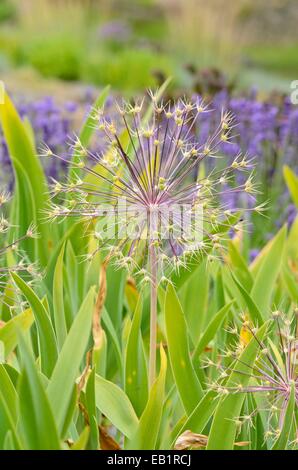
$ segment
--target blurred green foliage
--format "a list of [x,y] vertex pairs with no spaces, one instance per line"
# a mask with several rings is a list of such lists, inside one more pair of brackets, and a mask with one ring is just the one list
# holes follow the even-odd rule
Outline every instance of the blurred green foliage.
[[[43,76],[67,80],[82,80],[99,85],[111,84],[115,88],[124,91],[140,90],[157,85],[167,76],[173,75],[179,88],[187,89],[191,84],[190,76],[185,71],[186,66],[192,65],[200,69],[207,67],[219,67],[232,79],[239,77],[239,83],[256,84],[263,88],[263,81],[258,82],[258,72],[251,77],[251,70],[273,74],[272,87],[279,81],[274,78],[293,77],[293,73],[297,73],[297,40],[291,38],[291,32],[281,43],[281,34],[276,32],[276,37],[269,41],[266,26],[261,35],[262,24],[270,21],[263,18],[266,8],[247,0],[242,0],[237,4],[228,0],[223,11],[223,0],[216,0],[207,4],[198,0],[135,0],[131,1],[101,0],[97,2],[90,0],[69,2],[62,0],[55,2],[48,0],[1,0],[0,5],[0,62],[11,67],[31,66]],[[266,81],[266,89],[270,88],[270,76]]]

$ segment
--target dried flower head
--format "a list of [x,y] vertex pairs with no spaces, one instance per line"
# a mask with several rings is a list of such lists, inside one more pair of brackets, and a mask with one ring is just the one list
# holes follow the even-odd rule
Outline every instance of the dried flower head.
[[[256,334],[256,330],[247,322],[245,327],[249,332],[251,337],[257,341],[259,348],[256,360],[253,365],[243,362],[239,357],[242,347],[238,348],[236,353],[229,353],[225,355],[236,359],[231,367],[220,364],[215,364],[220,373],[218,382],[212,384],[213,389],[227,394],[234,393],[241,393],[252,394],[255,398],[259,396],[258,404],[262,403],[261,407],[250,414],[250,418],[243,416],[237,418],[239,425],[239,432],[245,423],[253,427],[253,418],[260,410],[266,417],[268,427],[264,436],[266,440],[271,439],[273,443],[279,436],[284,424],[285,415],[293,387],[295,392],[295,404],[296,410],[293,417],[294,428],[292,433],[294,437],[292,444],[298,446],[298,432],[296,416],[298,404],[298,341],[297,314],[291,322],[279,310],[272,313],[273,319],[273,335],[279,339],[277,345],[268,335],[264,341],[259,340]],[[249,376],[250,380],[248,386],[242,386],[237,383],[227,386],[226,381],[232,371]],[[237,362],[247,368],[246,372],[237,370]]]
[[[65,183],[53,182],[52,193],[54,202],[50,210],[50,218],[82,217],[89,221],[94,221],[94,234],[99,242],[98,250],[106,249],[109,254],[117,259],[117,264],[139,274],[144,282],[151,281],[152,270],[148,268],[149,253],[153,253],[156,261],[158,278],[164,280],[172,269],[178,269],[193,257],[206,252],[211,258],[220,251],[230,229],[237,229],[237,218],[223,203],[223,195],[243,192],[254,198],[255,187],[251,175],[251,163],[247,156],[239,155],[226,166],[220,157],[219,149],[222,142],[228,143],[232,133],[233,125],[231,114],[223,112],[219,126],[201,145],[196,142],[194,127],[199,115],[210,112],[201,101],[180,100],[174,104],[162,104],[150,93],[150,107],[145,106],[145,99],[132,104],[117,105],[118,113],[117,122],[106,118],[104,109],[94,111],[98,121],[97,127],[105,143],[105,149],[101,154],[88,151],[77,138],[72,148],[75,157],[70,161],[76,175]],[[218,164],[210,173],[206,175],[206,160],[217,158]],[[237,186],[235,172],[249,172],[242,185]],[[54,156],[46,147],[43,155]],[[148,110],[152,113],[148,119]],[[55,154],[56,158],[64,159]]]

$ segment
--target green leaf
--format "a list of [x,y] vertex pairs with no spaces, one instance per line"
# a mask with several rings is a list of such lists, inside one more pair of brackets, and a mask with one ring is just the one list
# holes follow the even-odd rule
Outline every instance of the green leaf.
[[177,295],[172,285],[169,285],[166,292],[165,309],[165,317],[166,329],[168,348],[171,366],[179,394],[186,412],[190,414],[194,409],[202,397],[203,391],[194,369],[190,356],[188,335],[186,321]]
[[0,121],[2,125],[4,135],[7,142],[15,176],[15,189],[12,215],[13,215],[11,222],[18,227],[21,236],[25,234],[30,224],[34,221],[41,236],[37,239],[27,240],[24,244],[28,249],[28,254],[32,260],[37,260],[45,266],[47,262],[49,245],[52,240],[50,231],[55,232],[55,227],[50,228],[49,224],[40,223],[49,201],[48,196],[46,179],[40,162],[37,156],[26,126],[22,121],[8,95],[5,95],[3,104],[0,104]]
[[[237,430],[237,426],[235,419],[239,417],[245,397],[244,393],[224,395],[219,401],[215,413],[209,436],[207,450],[233,450]],[[245,374],[251,370],[248,368],[254,364],[259,348],[259,343],[265,335],[268,329],[269,322],[267,322],[256,332],[256,339],[254,336],[244,350],[238,360],[236,360],[235,369],[231,374],[225,386],[237,387],[237,385],[244,387],[248,385],[251,376]],[[244,372],[243,376],[240,372]]]
[[213,415],[218,403],[217,399],[216,401],[217,396],[215,391],[211,390],[206,393],[193,411],[186,420],[183,421],[181,426],[175,427],[175,431],[173,437],[173,442],[171,447],[173,447],[178,437],[185,431],[190,430],[195,433],[202,433]]
[[88,448],[96,450],[99,446],[99,432],[96,417],[96,411],[95,388],[95,368],[93,368],[88,378],[85,395],[86,399],[86,407],[88,412],[90,427],[90,431],[89,444]]
[[4,343],[4,348],[5,358],[7,358],[11,352],[15,349],[18,341],[18,332],[24,332],[29,330],[34,320],[33,314],[30,308],[20,314],[14,317],[5,324],[0,330],[0,343]]
[[208,304],[209,286],[210,277],[209,273],[208,266],[205,262],[202,262],[199,267],[195,269],[192,275],[179,291],[179,297],[181,302],[182,308],[186,315],[186,319],[193,344],[197,344],[198,340],[202,333],[204,326],[205,318]]
[[293,201],[298,209],[298,178],[295,174],[291,169],[291,168],[286,165],[283,168],[283,172],[285,180],[293,200]]
[[[86,119],[83,125],[79,134],[79,140],[83,147],[87,147],[88,146],[98,124],[98,120],[96,117],[96,111],[98,111],[103,107],[108,96],[110,91],[110,87],[108,84],[101,92],[93,105],[91,110]],[[80,145],[76,145],[73,154],[72,163],[77,163],[78,159],[77,154],[80,149]],[[76,176],[80,176],[80,170],[74,170],[72,165],[70,165],[70,178],[74,178]]]
[[56,339],[52,324],[45,307],[27,283],[15,273],[11,273],[14,281],[29,303],[32,309],[37,327],[38,333],[40,353],[41,367],[42,372],[48,377],[50,377],[56,362],[58,353]]
[[271,245],[269,250],[265,254],[264,258],[258,270],[251,293],[252,300],[255,302],[258,308],[263,315],[268,318],[271,305],[271,300],[276,280],[280,272],[282,265],[286,239],[287,229],[285,225],[276,236]]
[[96,374],[95,383],[95,389],[96,405],[101,412],[110,420],[113,425],[127,437],[131,438],[135,435],[139,422],[138,418],[128,397],[117,385],[97,375]]
[[63,263],[65,247],[65,244],[63,244],[61,251],[58,257],[54,273],[53,286],[53,296],[54,318],[55,328],[57,339],[57,343],[60,351],[67,335],[67,330],[65,318],[64,303],[63,280]]
[[116,357],[116,360],[120,375],[122,378],[123,372],[123,365],[121,349],[117,333],[116,332],[113,323],[110,318],[109,314],[105,308],[103,308],[102,316],[102,320],[104,327],[105,328],[110,341],[114,349]]
[[298,304],[298,287],[297,282],[294,275],[291,271],[288,266],[284,266],[283,274],[283,278],[284,282],[289,294],[292,299],[292,301]]
[[86,426],[75,443],[71,446],[71,450],[85,450],[88,442],[90,432],[90,428]]
[[[123,310],[124,292],[127,273],[122,269],[116,269],[112,265],[108,267],[106,275],[107,275],[107,292],[105,305],[106,309],[109,314],[115,329],[118,335],[121,333],[122,325],[122,314]],[[117,284],[117,291],[112,287]]]
[[26,449],[31,450],[56,450],[60,449],[60,444],[57,429],[52,411],[45,391],[40,378],[37,372],[33,358],[30,353],[22,338],[20,338],[20,352],[23,368],[18,389],[20,420],[20,427],[22,438]]
[[252,276],[244,259],[240,253],[235,245],[235,242],[231,240],[229,243],[229,254],[232,264],[232,268],[234,273],[248,292],[250,292],[253,285],[253,280]]
[[214,337],[220,328],[231,309],[232,304],[233,305],[234,301],[232,301],[226,305],[213,317],[200,339],[195,350],[193,357],[193,362],[196,362],[196,360],[199,360],[199,357],[204,350],[204,349]]
[[5,368],[1,363],[0,366],[0,393],[2,396],[7,406],[10,411],[12,417],[15,421],[17,418],[17,404],[16,406],[17,400],[17,394],[12,382]]
[[142,414],[148,399],[148,386],[147,367],[141,332],[142,308],[142,301],[139,299],[132,321],[127,344],[125,366],[125,391],[131,401],[138,416]]
[[163,409],[164,407],[165,385],[167,366],[167,359],[165,353],[161,345],[160,353],[161,355],[161,363],[159,375],[152,387],[146,407],[140,419],[138,428],[134,436],[127,444],[126,449],[143,450],[153,450],[156,448],[156,444],[160,428]]
[[90,336],[93,311],[95,296],[95,290],[91,287],[73,323],[62,348],[57,362],[54,369],[47,389],[49,400],[54,411],[59,432],[61,433],[62,431],[74,385],[79,372],[79,368],[84,356]]
[[17,436],[16,430],[17,416],[17,395],[15,389],[7,372],[4,366],[2,364],[0,367],[0,449],[3,449],[5,446],[6,437],[8,432],[11,432],[15,444],[17,448],[21,448],[21,444]]
[[264,322],[262,315],[260,311],[248,292],[243,287],[233,274],[232,273],[232,277],[243,299],[247,306],[251,319],[252,320],[254,324],[261,326]]

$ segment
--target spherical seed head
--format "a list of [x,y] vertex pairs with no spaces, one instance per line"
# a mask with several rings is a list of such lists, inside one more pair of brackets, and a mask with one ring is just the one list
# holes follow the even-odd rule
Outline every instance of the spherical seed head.
[[[224,169],[213,171],[204,177],[199,176],[205,159],[217,155],[222,141],[222,129],[230,125],[230,117],[224,113],[217,131],[202,143],[197,143],[193,131],[198,115],[207,111],[205,105],[181,100],[169,106],[157,103],[157,95],[152,92],[150,96],[152,113],[148,120],[148,109],[143,98],[140,103],[132,105],[126,103],[117,107],[119,116],[112,123],[104,119],[104,114],[99,118],[105,123],[100,132],[107,150],[100,155],[95,155],[89,152],[81,171],[89,177],[79,186],[67,185],[67,191],[60,191],[59,197],[66,195],[66,206],[69,208],[69,193],[84,194],[85,201],[69,209],[68,213],[63,209],[52,211],[52,217],[76,216],[96,219],[95,232],[101,234],[101,239],[110,256],[115,256],[121,265],[138,271],[148,268],[149,248],[153,246],[158,267],[158,277],[167,277],[172,269],[179,270],[185,266],[184,252],[200,256],[220,249],[225,242],[228,230],[226,218],[224,214],[226,208],[220,203],[222,195],[229,192],[245,191],[244,187],[222,187],[234,170],[229,161]],[[134,260],[134,263],[125,263],[118,253]],[[117,129],[124,129],[126,137],[124,139]]]

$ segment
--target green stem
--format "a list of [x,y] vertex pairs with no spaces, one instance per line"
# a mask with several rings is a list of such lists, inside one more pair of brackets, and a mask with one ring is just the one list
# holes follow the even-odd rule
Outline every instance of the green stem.
[[157,261],[155,249],[154,245],[150,245],[149,252],[149,258],[151,278],[151,287],[150,310],[150,342],[149,365],[149,389],[150,391],[155,380],[156,374],[156,360],[157,338]]

